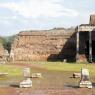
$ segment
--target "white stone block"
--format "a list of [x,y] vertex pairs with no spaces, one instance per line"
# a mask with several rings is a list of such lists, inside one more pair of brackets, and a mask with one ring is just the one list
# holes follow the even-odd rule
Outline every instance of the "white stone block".
[[84,68],[83,70],[82,68],[82,73],[81,71],[82,75],[90,76],[89,75],[89,70]]
[[73,73],[73,78],[81,78],[81,73]]
[[30,76],[30,68],[24,68],[23,75],[24,73],[24,77],[29,78]]
[[33,73],[32,76],[34,78],[41,78],[42,76],[42,74],[40,73]]
[[25,88],[32,87],[32,80],[31,82],[30,78],[26,78],[28,79],[22,81],[21,83],[20,81],[20,88],[24,88],[23,87]]
[[79,85],[79,87],[83,88],[82,87],[88,88],[92,88],[92,83],[89,81],[81,81]]
[[89,70],[84,68],[84,69],[81,70],[81,80],[79,84],[79,87],[92,88],[92,82],[90,81],[89,74]]

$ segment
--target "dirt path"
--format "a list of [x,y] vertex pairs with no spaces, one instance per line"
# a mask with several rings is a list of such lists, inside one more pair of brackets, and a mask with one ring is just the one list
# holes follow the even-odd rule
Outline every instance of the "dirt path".
[[53,89],[55,88],[49,89],[39,89],[25,88],[14,88],[10,87],[8,88],[0,88],[0,95],[95,95],[95,94],[93,94],[92,90],[88,89],[71,89],[73,88],[68,89],[64,88],[66,89],[60,88],[62,89]]

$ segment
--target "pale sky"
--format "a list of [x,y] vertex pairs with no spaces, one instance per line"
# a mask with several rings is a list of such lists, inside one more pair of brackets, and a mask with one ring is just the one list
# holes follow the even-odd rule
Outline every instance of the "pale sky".
[[47,29],[51,29],[57,27],[69,27],[78,25],[82,24],[89,23],[89,15],[91,14],[95,14],[95,0],[0,0],[0,35],[4,36],[11,35],[18,33],[21,31],[26,30],[36,30]]

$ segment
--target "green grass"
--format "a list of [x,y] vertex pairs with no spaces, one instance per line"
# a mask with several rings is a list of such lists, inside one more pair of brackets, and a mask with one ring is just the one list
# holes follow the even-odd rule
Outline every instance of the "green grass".
[[33,64],[37,64],[42,66],[42,67],[47,69],[50,70],[63,71],[71,71],[72,73],[72,71],[76,72],[80,72],[81,68],[85,68],[89,69],[89,70],[91,74],[95,74],[95,64],[87,63],[70,63],[56,62],[33,62]]
[[0,73],[8,73],[8,76],[17,76],[22,75],[22,71],[23,71],[22,67],[11,65],[0,65]]
[[[82,63],[78,64],[80,63],[69,63],[55,62],[32,62],[28,64],[33,64],[39,66],[43,68],[46,68],[47,70],[58,71],[65,71],[76,72],[80,72],[81,68],[85,68],[89,69],[90,73],[94,75],[95,73],[95,64],[85,63],[86,64]],[[23,67],[14,65],[0,65],[0,72],[10,73],[8,74],[14,76],[21,75],[22,75],[23,71]],[[31,69],[32,71],[32,67],[31,65]]]

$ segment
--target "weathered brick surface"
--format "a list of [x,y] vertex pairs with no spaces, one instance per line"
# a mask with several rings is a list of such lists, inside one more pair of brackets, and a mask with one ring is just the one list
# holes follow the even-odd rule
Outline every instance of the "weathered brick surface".
[[20,61],[25,60],[25,61],[28,60],[51,60],[51,59],[55,60],[59,59],[63,57],[62,53],[64,52],[66,48],[64,47],[68,47],[67,43],[68,42],[70,46],[74,45],[74,48],[69,46],[70,50],[63,54],[67,55],[71,55],[72,51],[72,49],[76,49],[75,48],[75,37],[72,37],[72,36],[74,33],[74,29],[68,29],[68,30],[61,28],[63,29],[59,28],[61,29],[56,29],[40,31],[23,31],[19,33],[14,42],[12,46],[12,51],[14,55],[14,60],[22,60]]

